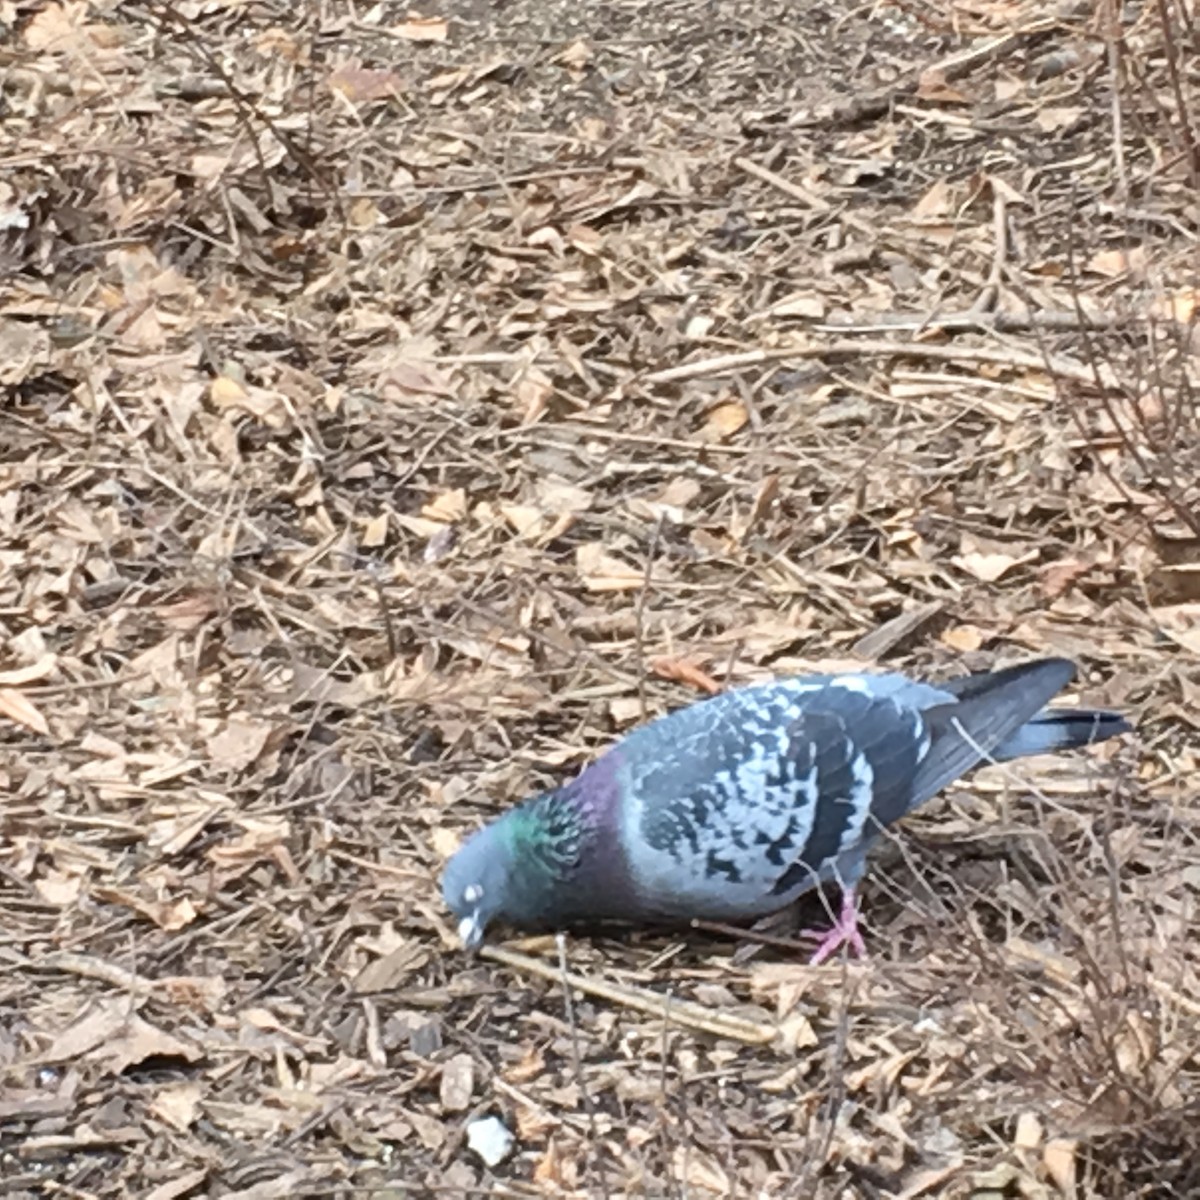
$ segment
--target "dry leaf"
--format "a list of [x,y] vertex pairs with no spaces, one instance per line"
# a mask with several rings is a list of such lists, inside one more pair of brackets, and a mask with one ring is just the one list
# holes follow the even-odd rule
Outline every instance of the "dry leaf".
[[382,512],[367,521],[360,538],[361,545],[365,548],[374,548],[384,545],[387,539],[389,524],[389,516],[387,512]]
[[61,907],[73,905],[78,899],[84,880],[78,875],[50,870],[41,878],[35,881],[34,885],[38,894],[46,903]]
[[734,1194],[727,1174],[713,1158],[693,1147],[678,1146],[673,1154],[672,1163],[675,1179],[688,1190],[691,1195],[729,1196]]
[[1185,287],[1163,298],[1154,300],[1150,310],[1160,319],[1173,320],[1183,325],[1190,325],[1194,322],[1198,308],[1200,308],[1200,289],[1193,287]]
[[10,688],[0,687],[0,714],[19,724],[44,736],[49,735],[49,726],[43,714],[34,704],[18,691]]
[[198,1048],[153,1026],[132,1009],[127,996],[102,1000],[79,1021],[58,1036],[42,1058],[43,1063],[68,1062],[85,1057],[103,1064],[115,1075],[149,1058],[178,1058],[194,1063],[201,1055]]
[[540,509],[527,505],[499,504],[499,511],[506,521],[520,537],[537,538],[544,530],[548,524],[545,514]]
[[454,855],[461,844],[461,839],[458,833],[453,830],[439,827],[433,830],[430,836],[431,843],[435,851],[443,861]]
[[1042,132],[1052,133],[1067,129],[1075,125],[1085,113],[1085,109],[1075,106],[1048,106],[1039,108],[1035,111],[1034,118]]
[[[190,1195],[209,1178],[210,1169],[207,1165],[188,1171],[182,1171],[147,1191],[141,1200],[179,1200]],[[224,1200],[231,1200],[228,1194]]]
[[451,385],[446,376],[432,363],[405,356],[403,352],[398,352],[379,373],[375,381],[375,387],[385,399],[404,400],[425,396],[452,396]]
[[825,298],[821,294],[814,291],[804,291],[791,294],[773,303],[768,310],[771,315],[779,318],[796,317],[820,320],[826,316],[827,307]]
[[467,502],[465,489],[458,488],[442,493],[421,508],[422,516],[440,522],[452,522],[464,520],[467,512]]
[[644,572],[627,564],[608,552],[601,543],[587,543],[576,548],[575,558],[577,570],[586,587],[591,591],[606,592],[637,589],[644,585]]
[[609,704],[609,712],[613,722],[617,727],[622,728],[642,722],[646,715],[644,706],[638,697],[623,696],[612,699]]
[[132,1015],[128,998],[115,998],[109,997],[95,1004],[79,1020],[58,1035],[40,1060],[49,1063],[69,1061],[83,1057],[118,1035]]
[[401,513],[395,513],[394,519],[398,525],[421,538],[430,538],[442,534],[447,526],[442,522],[419,516]]
[[552,477],[547,479],[538,479],[536,490],[539,506],[547,513],[558,515],[566,513],[577,514],[588,511],[592,503],[592,493],[585,489]]
[[706,422],[699,432],[701,439],[709,441],[724,441],[742,429],[750,418],[744,405],[739,402],[731,402],[719,405],[708,412]]
[[1044,597],[1048,600],[1056,599],[1068,590],[1082,577],[1094,568],[1095,564],[1071,559],[1064,559],[1047,565],[1039,569],[1038,574],[1040,588]]
[[269,427],[277,429],[283,428],[290,420],[286,402],[279,394],[261,387],[246,385],[230,377],[222,375],[214,379],[209,390],[209,397],[215,408],[222,411],[230,410],[243,412]]
[[400,24],[388,27],[391,33],[406,40],[418,42],[444,42],[448,35],[448,23],[444,18],[434,17],[419,17],[413,16]]
[[999,551],[991,552],[973,552],[954,556],[951,561],[981,581],[987,583],[996,582],[1017,566],[1035,561],[1039,556],[1039,550],[1033,549],[1021,555],[1014,555]]
[[558,61],[578,71],[585,67],[594,58],[594,51],[588,43],[582,40],[577,40],[568,46],[558,55]]
[[207,749],[215,765],[221,768],[237,771],[242,770],[256,762],[263,753],[275,729],[272,724],[243,717],[231,718],[221,730],[206,739]]
[[25,47],[32,51],[51,52],[61,52],[73,47],[80,49],[80,43],[88,41],[83,29],[87,11],[87,5],[76,3],[61,4],[52,2],[41,6],[23,27],[23,39]]
[[120,888],[98,885],[92,889],[96,899],[106,902],[122,904],[143,915],[166,931],[175,932],[191,924],[199,915],[190,898],[184,897],[173,902],[140,896]]
[[986,635],[976,627],[969,624],[945,629],[941,634],[939,640],[951,648],[959,652],[967,653],[979,650],[986,640]]
[[1047,1173],[1063,1197],[1074,1197],[1077,1193],[1077,1142],[1067,1138],[1054,1138],[1047,1142],[1042,1153],[1042,1161]]
[[969,97],[959,89],[948,83],[941,72],[931,67],[921,72],[918,82],[917,94],[921,99],[936,103],[964,104],[969,103]]
[[660,677],[683,683],[707,694],[717,694],[722,690],[721,685],[717,682],[697,665],[686,660],[661,657],[651,661],[651,669]]
[[575,1188],[578,1177],[578,1166],[575,1160],[564,1155],[560,1150],[554,1138],[548,1138],[546,1149],[534,1166],[533,1175],[534,1182],[542,1185],[556,1195],[564,1195]]
[[922,196],[912,210],[912,215],[916,220],[925,221],[937,218],[943,218],[953,213],[956,206],[949,184],[945,179],[939,178]]
[[0,688],[8,688],[38,681],[47,677],[57,668],[58,656],[52,653],[43,653],[36,661],[25,666],[0,671]]
[[356,104],[386,99],[399,95],[401,90],[401,80],[392,70],[367,68],[352,64],[346,64],[334,71],[329,78],[330,88]]
[[185,1132],[194,1122],[198,1113],[203,1092],[199,1083],[188,1082],[162,1088],[150,1103],[149,1108],[150,1112],[179,1132]]
[[428,946],[414,940],[402,944],[383,956],[373,960],[361,969],[353,980],[354,990],[360,994],[391,990],[412,974],[422,969],[429,962],[430,952]]
[[1098,252],[1089,259],[1087,265],[1092,272],[1114,279],[1129,272],[1142,272],[1146,265],[1146,253],[1143,247],[1135,247],[1130,249],[1112,249]]
[[1031,1150],[1036,1149],[1041,1143],[1044,1131],[1041,1121],[1036,1113],[1028,1111],[1019,1114],[1012,1144],[1018,1149]]

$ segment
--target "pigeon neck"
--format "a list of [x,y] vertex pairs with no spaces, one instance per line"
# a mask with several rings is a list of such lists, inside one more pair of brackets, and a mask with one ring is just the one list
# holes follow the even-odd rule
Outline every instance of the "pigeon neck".
[[596,774],[595,765],[573,781],[510,812],[507,833],[510,860],[517,869],[510,874],[508,906],[531,920],[552,915],[557,918],[583,916],[595,901],[596,889],[612,882],[621,872],[615,856],[620,855],[613,825],[616,818],[615,793],[607,774]]

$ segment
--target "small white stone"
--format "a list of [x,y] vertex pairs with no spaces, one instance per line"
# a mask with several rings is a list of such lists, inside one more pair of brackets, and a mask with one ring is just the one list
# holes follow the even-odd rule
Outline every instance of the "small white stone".
[[469,1123],[467,1127],[467,1142],[470,1149],[477,1154],[489,1168],[495,1167],[506,1159],[513,1150],[515,1140],[513,1135],[497,1117],[489,1116]]

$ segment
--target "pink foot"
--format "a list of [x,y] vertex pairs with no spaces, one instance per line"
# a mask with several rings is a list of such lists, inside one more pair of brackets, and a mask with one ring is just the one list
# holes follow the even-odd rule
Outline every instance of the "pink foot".
[[828,959],[843,945],[847,945],[856,958],[865,958],[867,953],[864,941],[858,929],[858,912],[854,888],[844,890],[840,911],[832,927],[828,931],[804,930],[800,936],[817,939],[818,945],[810,961],[810,965],[818,965]]

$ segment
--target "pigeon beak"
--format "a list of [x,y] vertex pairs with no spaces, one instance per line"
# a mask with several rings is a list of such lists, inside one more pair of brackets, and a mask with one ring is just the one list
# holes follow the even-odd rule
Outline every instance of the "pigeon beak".
[[474,950],[480,945],[483,939],[484,929],[479,917],[479,910],[474,910],[471,914],[463,918],[458,924],[458,933],[465,949]]

